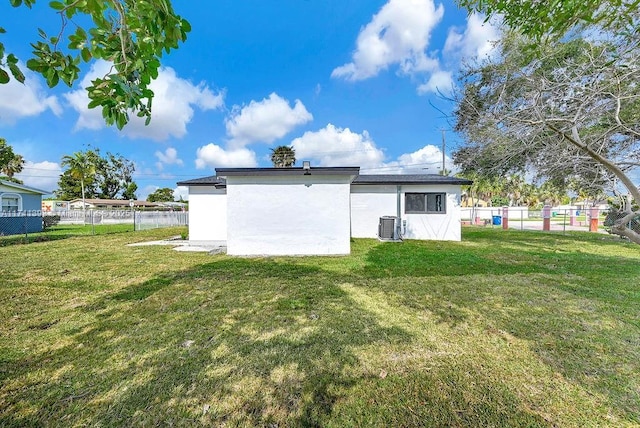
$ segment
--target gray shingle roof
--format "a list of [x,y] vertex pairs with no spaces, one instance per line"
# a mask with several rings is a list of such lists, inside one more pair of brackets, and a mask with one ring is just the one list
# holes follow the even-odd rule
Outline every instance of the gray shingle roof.
[[463,178],[430,174],[388,174],[384,175],[360,175],[351,183],[355,185],[380,184],[394,184],[398,185],[407,184],[441,184],[464,185],[469,185],[473,183],[472,181]]
[[[300,167],[293,167],[291,168],[216,168],[216,172],[218,176],[291,176],[302,175],[307,171]],[[312,175],[358,175],[359,171],[359,167],[311,167],[308,172]]]
[[[354,185],[388,184],[398,185],[419,184],[440,184],[463,185],[469,185],[473,183],[471,180],[456,177],[444,176],[433,174],[387,174],[385,175],[358,175],[352,183]],[[225,168],[215,170],[221,175],[266,175],[284,175],[296,175],[302,172],[302,168]],[[226,187],[226,180],[219,176],[210,176],[186,181],[177,182],[178,186],[207,186]],[[311,172],[314,174],[320,171],[325,174],[331,173],[332,169],[336,173],[335,168],[312,168]],[[347,166],[343,172],[350,172],[353,168]]]
[[210,176],[189,180],[181,181],[176,184],[179,186],[209,186],[213,185],[217,187],[222,186],[226,186],[226,179],[216,176]]

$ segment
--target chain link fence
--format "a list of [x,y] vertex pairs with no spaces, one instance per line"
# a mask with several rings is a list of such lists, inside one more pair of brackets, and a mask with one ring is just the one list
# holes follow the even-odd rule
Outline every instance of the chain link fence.
[[23,235],[28,236],[29,233],[34,233],[41,232],[43,228],[43,220],[41,211],[32,210],[28,211],[0,211],[0,236]]
[[[612,227],[616,221],[626,217],[625,213],[612,209],[606,215],[603,224],[606,230],[610,231]],[[640,213],[630,220],[627,224],[627,228],[632,230],[640,235]]]
[[[525,230],[543,230],[564,232],[571,231],[586,231],[606,233],[611,232],[611,228],[616,220],[623,218],[624,214],[614,210],[590,207],[586,209],[570,208],[556,208],[550,207],[546,210],[532,210],[525,207],[475,207],[461,209],[461,219],[463,223],[479,226],[496,227]],[[627,227],[640,234],[640,214],[627,223]]]
[[533,210],[526,207],[476,207],[472,208],[462,208],[462,223],[484,226],[524,230],[544,230],[565,232],[570,231],[597,231],[606,232],[603,225],[607,210],[596,209],[556,208],[550,207],[546,210]]
[[188,212],[172,211],[102,210],[65,210],[61,211],[45,212],[40,211],[0,212],[0,246],[16,242],[53,239],[57,236],[84,235],[95,235],[135,231],[178,226],[188,226]]
[[188,212],[156,211],[152,212],[144,211],[136,212],[135,219],[135,230],[145,230],[159,228],[179,226],[188,226]]

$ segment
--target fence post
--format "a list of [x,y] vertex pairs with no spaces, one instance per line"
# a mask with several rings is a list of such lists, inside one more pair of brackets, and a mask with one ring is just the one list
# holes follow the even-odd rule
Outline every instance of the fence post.
[[129,201],[129,205],[131,209],[133,221],[133,230],[135,233],[136,228],[135,219],[135,212],[134,207],[135,203],[133,199],[130,199]]
[[589,209],[590,216],[589,232],[597,232],[598,230],[598,223],[599,209],[596,207],[594,207]]
[[570,226],[575,226],[576,224],[576,211],[573,206],[570,209]]
[[508,230],[508,207],[506,206],[504,206],[502,212],[502,226],[503,230]]
[[547,205],[546,204],[543,208],[543,231],[550,231],[550,224],[551,210],[551,206]]

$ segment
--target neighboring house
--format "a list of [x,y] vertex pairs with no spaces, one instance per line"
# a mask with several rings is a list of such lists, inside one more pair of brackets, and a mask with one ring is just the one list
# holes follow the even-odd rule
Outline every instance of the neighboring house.
[[42,196],[51,192],[49,192],[8,181],[0,180],[0,235],[8,235],[38,232],[42,231],[42,214],[41,210]]
[[46,213],[53,212],[65,211],[69,209],[69,202],[65,201],[55,200],[42,200],[42,211]]
[[469,196],[467,193],[463,192],[461,196],[461,207],[465,208],[472,207],[488,207],[490,204],[486,201],[482,199],[476,198],[472,196]]
[[228,255],[302,255],[349,254],[351,237],[379,238],[389,240],[410,239],[461,240],[460,201],[461,185],[472,184],[469,180],[437,175],[359,175],[359,167],[316,167],[308,168],[218,168],[217,175],[177,183],[189,187],[189,241],[226,241]]
[[607,200],[596,201],[577,201],[572,204],[576,209],[584,212],[588,209],[593,208],[597,208],[600,210],[609,210],[610,206]]
[[185,211],[188,207],[187,203],[182,202],[170,201],[168,202],[158,202],[157,205],[162,208],[167,210],[176,211]]
[[[99,199],[85,199],[85,203],[86,209],[98,209],[102,210],[107,209],[129,209],[131,201],[127,200]],[[133,200],[134,208],[157,208],[161,205],[152,202]],[[75,199],[69,202],[69,209],[82,209],[82,199]]]

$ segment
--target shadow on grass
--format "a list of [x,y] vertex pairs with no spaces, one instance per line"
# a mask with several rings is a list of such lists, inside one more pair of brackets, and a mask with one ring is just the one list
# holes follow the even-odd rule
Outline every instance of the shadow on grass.
[[[343,290],[345,282],[359,279],[359,271],[351,275],[334,274],[289,260],[221,258],[188,270],[161,274],[141,284],[133,285],[78,309],[74,316],[85,320],[82,327],[59,331],[67,336],[48,351],[7,358],[3,363],[4,394],[0,425],[45,425],[54,421],[70,425],[177,425],[320,426],[345,423],[406,426],[415,424],[460,424],[473,420],[500,421],[508,425],[547,426],[544,420],[521,405],[512,393],[481,374],[462,383],[457,370],[436,373],[426,372],[380,378],[380,367],[363,364],[356,350],[398,344],[411,344],[414,336],[400,327],[386,325]],[[447,397],[460,386],[477,392],[482,399],[469,402],[460,391],[452,400]],[[442,384],[449,385],[443,394]]]
[[[625,419],[633,423],[640,423],[640,395],[638,391],[640,366],[640,325],[638,319],[640,271],[637,258],[605,255],[607,246],[615,254],[621,248],[630,245],[610,237],[590,237],[590,242],[580,241],[582,246],[577,248],[575,237],[531,232],[510,232],[501,239],[500,232],[479,231],[470,234],[471,245],[459,243],[407,241],[401,244],[386,243],[375,246],[367,253],[363,274],[368,285],[379,284],[380,290],[413,310],[428,311],[440,321],[453,327],[479,319],[487,325],[489,334],[504,332],[527,341],[543,362],[559,373],[591,392],[607,398]],[[392,279],[384,282],[370,280],[385,277]]]
[[640,273],[637,267],[639,258],[603,255],[596,249],[606,247],[616,249],[631,245],[609,237],[594,239],[591,253],[576,246],[576,239],[568,236],[545,234],[534,232],[492,231],[480,230],[467,232],[467,240],[472,241],[473,246],[458,242],[408,240],[401,243],[381,243],[372,247],[365,256],[365,264],[361,274],[368,278],[419,277],[487,275],[499,276],[519,274],[542,274],[555,275],[563,273],[571,275],[584,275],[590,278],[605,279],[616,275],[621,269],[633,273]]
[[10,246],[15,245],[23,245],[41,242],[57,241],[58,240],[66,239],[79,235],[63,234],[49,234],[46,232],[42,232],[40,233],[35,233],[29,234],[25,237],[24,235],[20,235],[0,236],[0,247]]

